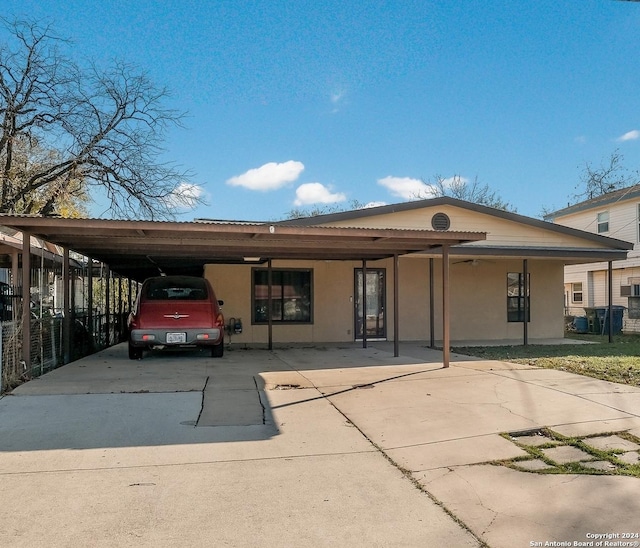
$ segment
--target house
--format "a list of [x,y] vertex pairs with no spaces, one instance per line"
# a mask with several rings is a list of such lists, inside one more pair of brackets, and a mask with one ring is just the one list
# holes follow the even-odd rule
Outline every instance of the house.
[[[447,197],[443,197],[278,222],[276,226],[484,232],[486,239],[451,246],[449,251],[450,325],[450,342],[475,341],[507,341],[515,344],[564,336],[564,267],[570,265],[624,259],[630,246],[627,242]],[[443,340],[443,261],[440,249],[401,255],[397,270],[392,257],[374,261],[296,260],[279,259],[272,262],[272,322],[275,340],[283,342],[343,342],[363,339],[394,339],[396,335],[402,340]],[[247,344],[266,340],[267,321],[266,310],[267,266],[263,264],[207,264],[204,271],[225,303],[225,316],[242,319],[243,332],[234,339]],[[366,292],[366,306],[363,310],[363,287]],[[396,287],[393,279],[396,272],[399,279]],[[400,312],[392,315],[395,305]]]
[[[560,225],[575,228],[595,234],[612,237],[629,242],[633,246],[626,259],[612,261],[612,300],[613,304],[624,308],[623,327],[624,332],[640,332],[640,185],[635,185],[575,204],[547,215],[544,219]],[[607,302],[607,276],[608,264],[604,262],[594,262],[576,265],[568,265],[565,269],[564,279],[565,305],[567,314],[580,316],[585,314],[584,308],[603,307]]]
[[[213,284],[227,320],[230,344],[259,345],[277,343],[335,343],[386,339],[394,342],[396,355],[398,341],[424,341],[443,346],[443,363],[448,364],[449,343],[500,341],[517,344],[564,337],[564,266],[625,260],[633,245],[626,241],[451,198],[443,197],[277,222],[200,220],[185,222],[47,218],[34,216],[0,215],[0,224],[61,247],[64,277],[69,277],[69,253],[78,253],[87,265],[99,261],[108,273],[137,283],[160,272],[205,275]],[[64,290],[62,306],[68,326],[73,325],[72,291]],[[22,274],[14,276],[29,283],[30,253],[24,253],[27,239],[23,237]],[[30,345],[22,345],[22,360],[31,364]],[[62,343],[67,356],[72,342],[66,330]],[[114,310],[107,310],[106,318],[120,317]],[[29,315],[29,307],[22,303],[23,319]],[[24,336],[29,336],[29,322],[23,322]],[[92,288],[90,268],[86,288]],[[89,297],[89,315],[94,308]]]

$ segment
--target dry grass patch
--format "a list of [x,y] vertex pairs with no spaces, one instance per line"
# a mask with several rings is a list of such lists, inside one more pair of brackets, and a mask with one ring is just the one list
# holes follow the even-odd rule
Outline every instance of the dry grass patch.
[[[608,343],[608,337],[593,335],[573,335],[569,338],[576,340],[576,344],[479,347],[455,347],[454,352],[490,360],[506,361],[559,370],[585,375],[603,380],[640,387],[640,335],[623,335],[615,336],[612,343]],[[590,341],[598,344],[581,344],[577,341]]]

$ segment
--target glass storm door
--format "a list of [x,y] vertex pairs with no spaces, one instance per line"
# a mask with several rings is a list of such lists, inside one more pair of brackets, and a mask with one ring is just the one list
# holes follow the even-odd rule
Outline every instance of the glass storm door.
[[362,340],[363,336],[363,330],[366,329],[366,335],[367,339],[386,339],[385,314],[386,303],[385,300],[385,269],[366,269],[366,313],[364,309],[363,286],[363,269],[355,269],[355,340]]

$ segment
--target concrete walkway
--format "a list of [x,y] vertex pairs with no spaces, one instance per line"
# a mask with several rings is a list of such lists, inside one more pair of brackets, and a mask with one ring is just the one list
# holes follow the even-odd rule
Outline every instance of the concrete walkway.
[[[452,355],[452,367],[442,370],[441,355],[419,344],[401,344],[402,357],[395,358],[388,343],[371,343],[368,349],[350,345],[228,351],[221,360],[202,353],[152,354],[137,362],[128,361],[124,344],[66,366],[21,386],[0,400],[0,546],[480,546],[505,547],[544,546],[544,542],[598,542],[592,535],[640,533],[640,479],[622,476],[531,472],[543,467],[559,473],[566,461],[582,472],[587,466],[608,471],[615,465],[544,436],[543,426],[561,435],[583,437],[586,444],[620,450],[620,466],[637,463],[639,446],[625,432],[640,438],[640,389],[555,371]],[[544,458],[532,458],[530,448],[539,446]]]

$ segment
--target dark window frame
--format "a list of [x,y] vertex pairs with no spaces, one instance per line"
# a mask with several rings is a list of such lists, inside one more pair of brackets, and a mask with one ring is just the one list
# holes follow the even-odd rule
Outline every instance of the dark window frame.
[[[314,283],[313,268],[272,268],[272,324],[285,325],[312,325],[314,321]],[[268,268],[254,267],[251,273],[251,320],[253,325],[266,325],[270,322],[266,316],[267,298],[257,298],[256,286],[268,286]],[[308,274],[308,279],[302,285],[303,289],[308,283],[308,295],[303,294],[295,298],[287,297],[285,287],[286,283],[285,274]],[[291,319],[285,319],[287,306],[294,302],[301,299],[294,312],[298,317]],[[258,312],[258,306],[262,306],[262,311]],[[258,275],[263,279],[257,280]],[[279,319],[273,315],[280,315]],[[265,283],[256,283],[256,281]]]
[[[507,321],[510,323],[523,323],[524,319],[524,274],[520,272],[509,272],[507,275]],[[528,291],[527,300],[527,323],[531,323],[531,274],[528,272],[528,282],[527,287]],[[517,276],[517,282],[510,281]]]
[[[363,337],[363,329],[367,328],[367,339],[387,339],[387,323],[386,319],[387,297],[387,268],[366,268],[368,277],[370,272],[377,274],[378,281],[382,282],[379,288],[379,299],[377,303],[382,305],[378,311],[377,317],[382,319],[382,328],[377,321],[374,333],[368,333],[368,320],[371,316],[367,314],[368,311],[359,310],[362,304],[360,301],[361,295],[359,285],[359,275],[364,283],[363,270],[360,266],[354,269],[354,318],[355,340],[362,341]],[[370,308],[374,303],[370,293],[367,293],[367,307]]]
[[[583,282],[573,282],[571,285],[572,294],[571,301],[573,303],[578,303],[582,304],[584,295],[583,294]],[[578,290],[577,287],[579,284],[580,288]],[[577,297],[579,294],[579,298]]]

